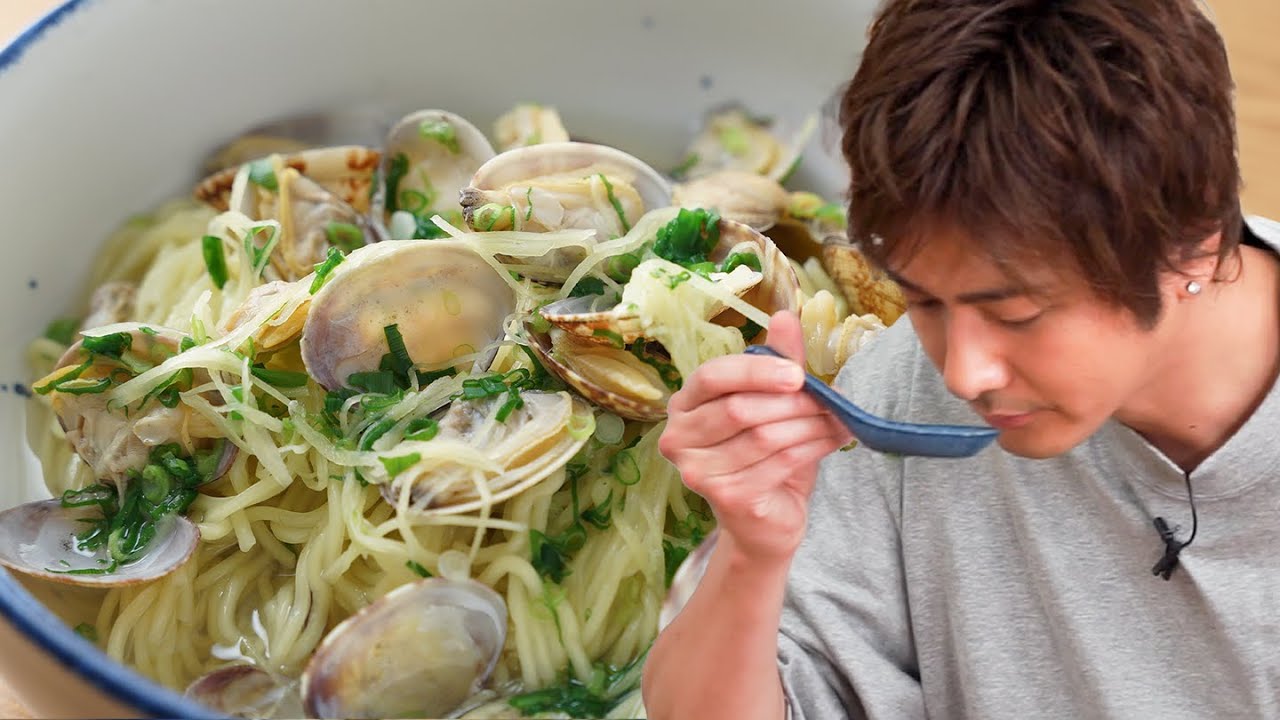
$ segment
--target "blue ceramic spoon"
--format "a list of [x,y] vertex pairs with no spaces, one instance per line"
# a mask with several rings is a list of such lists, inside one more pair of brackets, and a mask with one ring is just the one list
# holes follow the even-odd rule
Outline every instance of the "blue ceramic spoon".
[[[986,447],[1000,432],[990,427],[924,424],[897,422],[868,413],[840,394],[812,374],[806,374],[805,389],[828,407],[832,412],[854,435],[860,444],[880,452],[908,456],[943,457],[970,457]],[[765,345],[754,345],[746,348],[747,354],[782,356]]]

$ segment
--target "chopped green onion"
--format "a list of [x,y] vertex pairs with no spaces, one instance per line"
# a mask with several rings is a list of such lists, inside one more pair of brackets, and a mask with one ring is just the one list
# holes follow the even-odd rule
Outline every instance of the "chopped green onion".
[[423,214],[430,208],[430,198],[424,193],[417,190],[410,189],[401,191],[399,202],[399,208],[416,216]]
[[123,352],[131,348],[133,338],[131,334],[126,332],[120,332],[99,336],[86,336],[82,342],[82,347],[88,352],[113,358],[119,359]]
[[602,172],[597,175],[605,186],[608,199],[619,219],[624,232],[630,232],[631,226],[626,217],[622,206],[614,191],[613,185]]
[[584,276],[577,282],[569,293],[569,297],[579,297],[591,295],[604,295],[606,291],[606,287],[602,279],[594,276]]
[[600,530],[607,530],[611,523],[611,516],[612,512],[611,505],[613,497],[613,492],[611,489],[605,500],[599,504],[588,509],[582,512],[580,517],[594,527]]
[[708,261],[708,256],[718,243],[720,232],[720,217],[718,213],[702,209],[694,209],[682,208],[675,218],[658,230],[653,250],[656,255],[671,262],[687,267],[694,264]]
[[550,580],[555,583],[560,583],[570,573],[567,566],[569,559],[569,554],[566,548],[555,538],[551,538],[537,530],[530,530],[531,554],[531,563],[541,576]]
[[388,347],[392,365],[391,369],[399,375],[406,375],[413,367],[413,361],[408,352],[402,335],[396,323],[384,326],[384,334]]
[[264,367],[255,366],[250,369],[253,376],[272,386],[280,388],[295,388],[306,387],[309,377],[306,373],[293,371],[268,369]]
[[366,244],[364,232],[355,224],[332,221],[328,223],[325,228],[326,238],[330,244],[346,253],[350,252]]
[[322,288],[335,268],[342,263],[345,257],[340,249],[336,247],[330,247],[325,260],[314,266],[315,272],[315,276],[308,291],[313,295]]
[[640,470],[633,454],[629,450],[625,449],[615,454],[611,460],[609,471],[621,484],[629,486],[638,483],[641,478]]
[[614,445],[621,442],[626,428],[625,423],[621,417],[609,412],[602,412],[596,419],[594,437],[600,442],[606,445]]
[[53,391],[58,390],[60,385],[78,379],[92,364],[92,359],[85,361],[74,369],[67,372],[56,379],[44,384],[33,387],[34,392],[40,395],[45,395]]
[[539,312],[534,312],[529,319],[529,327],[534,333],[541,334],[547,333],[551,328],[551,324],[549,320]]
[[367,371],[350,374],[346,384],[369,393],[377,393],[387,395],[394,393],[399,389],[394,373],[387,371]]
[[624,348],[625,344],[623,336],[617,332],[602,328],[598,328],[593,331],[593,337],[599,337],[608,340],[611,345],[618,349]]
[[55,388],[58,392],[73,395],[99,394],[106,391],[113,384],[110,378],[105,377],[97,380],[82,379],[78,379],[56,384]]
[[69,345],[73,343],[81,322],[78,318],[58,318],[49,324],[45,330],[44,337],[57,342],[63,345]]
[[409,172],[409,163],[407,155],[403,153],[398,153],[392,159],[388,166],[385,182],[385,200],[388,212],[394,212],[399,209],[397,204],[399,197],[399,186],[403,179]]
[[745,342],[749,343],[755,339],[763,329],[761,326],[749,320],[739,329]]
[[679,165],[671,170],[669,173],[673,179],[679,180],[683,180],[687,175],[699,162],[700,158],[698,154],[690,152],[684,157]]
[[610,257],[605,264],[605,274],[615,282],[624,283],[628,282],[634,269],[641,263],[641,257],[636,253],[625,253],[620,255]]
[[750,151],[750,141],[744,129],[737,126],[730,125],[720,129],[717,135],[717,139],[724,150],[735,157],[745,157]]
[[362,435],[357,448],[362,451],[369,451],[373,449],[374,443],[388,432],[395,426],[397,422],[394,418],[384,417],[367,428]]
[[142,494],[151,503],[159,505],[168,494],[171,488],[171,481],[169,475],[161,465],[149,464],[142,470]]
[[427,570],[424,566],[417,562],[409,559],[406,563],[406,567],[408,568],[416,574],[423,578],[429,578],[433,577],[432,573]]
[[455,128],[445,119],[423,121],[419,126],[419,133],[423,138],[435,140],[444,146],[453,154],[459,154],[461,152]]
[[410,453],[404,456],[388,457],[379,457],[379,460],[386,470],[389,477],[393,479],[402,472],[420,461],[421,457],[419,453]]
[[95,626],[87,622],[78,624],[74,629],[75,632],[82,637],[90,642],[97,643],[99,638],[97,631]]
[[205,235],[202,240],[203,256],[208,273],[215,287],[221,290],[228,280],[228,274],[222,239],[215,236]]
[[526,222],[530,220],[534,209],[532,195],[533,187],[531,186],[527,188],[526,195],[526,199],[527,207],[524,219]]
[[428,417],[423,417],[410,422],[406,428],[404,439],[412,441],[428,441],[434,438],[439,432],[439,424],[435,419]]
[[273,169],[273,165],[270,158],[263,158],[249,163],[249,181],[259,186],[271,191],[278,191],[278,186],[277,179]]
[[762,267],[760,259],[755,253],[747,252],[736,252],[729,255],[721,265],[720,272],[729,273],[739,266],[744,265],[757,272],[762,272]]

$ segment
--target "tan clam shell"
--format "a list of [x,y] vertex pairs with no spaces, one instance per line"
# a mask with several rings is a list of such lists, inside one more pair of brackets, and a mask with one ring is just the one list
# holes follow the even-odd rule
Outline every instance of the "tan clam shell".
[[[259,351],[275,351],[300,337],[310,306],[310,298],[295,307],[286,317],[273,317],[256,330],[250,337]],[[222,325],[223,332],[230,332],[251,319],[266,308],[279,303],[278,295],[293,292],[293,283],[282,281],[272,281],[254,287],[243,302],[226,318]]]
[[[585,444],[588,437],[575,438],[570,432],[572,421],[592,415],[591,407],[566,392],[525,391],[521,395],[525,405],[513,411],[498,427],[506,433],[489,430],[477,438],[475,431],[505,398],[476,401],[455,401],[440,421],[440,430],[433,442],[460,440],[499,463],[503,469],[495,476],[485,478],[492,505],[499,503],[528,489],[565,465]],[[415,473],[412,469],[404,471],[394,482],[380,486],[383,496],[389,503],[396,504],[401,492],[410,492],[410,508],[418,512],[436,514],[455,514],[480,510],[484,504],[475,486],[470,469],[446,464]]]
[[[761,272],[743,272],[741,267],[720,282],[729,282],[738,296],[769,314],[783,309],[796,310],[800,307],[800,287],[798,278],[787,259],[770,239],[743,223],[722,218],[720,222],[720,237],[716,247],[709,255],[709,260],[721,264],[732,252],[747,250],[754,253],[761,261]],[[602,343],[614,342],[610,335],[601,335],[600,330],[620,336],[625,344],[629,344],[643,336],[643,328],[634,309],[622,304],[606,310],[590,312],[579,309],[590,299],[570,298],[546,305],[540,312],[549,322],[581,337]],[[711,306],[709,319],[724,317],[724,324],[739,326],[746,320],[738,312],[727,310],[718,303]]]
[[313,296],[302,331],[301,350],[309,375],[329,390],[344,386],[351,373],[378,370],[381,357],[388,351],[383,327],[397,323],[411,358],[423,366],[440,367],[460,356],[483,349],[501,333],[502,320],[515,309],[514,291],[480,255],[465,243],[449,240],[386,241],[359,248],[334,270],[327,283]]
[[[307,150],[281,156],[283,166],[292,169],[316,182],[361,214],[367,213],[370,207],[370,193],[381,156],[379,151],[360,146],[336,146]],[[230,209],[232,188],[240,165],[223,169],[208,176],[197,185],[194,192],[195,198],[221,211]]]
[[[77,395],[54,391],[49,394],[52,409],[69,442],[80,457],[93,471],[94,477],[123,488],[129,470],[143,466],[151,447],[167,443],[220,438],[218,430],[200,416],[185,410],[185,406],[166,408],[151,400],[144,414],[126,417],[123,411],[109,410],[106,393]],[[131,352],[143,355],[157,364],[177,352],[182,335],[178,330],[156,326],[144,326],[153,332],[143,332],[141,323],[122,323],[106,328],[116,332],[128,332],[132,338]],[[33,384],[38,387],[53,381],[85,360],[83,337],[66,350],[51,373]],[[80,376],[85,379],[103,378],[116,367],[105,362],[98,366],[91,366]],[[106,447],[99,447],[98,440],[112,438]],[[234,453],[236,447],[228,442],[228,452]],[[230,466],[225,459],[221,471]],[[194,383],[202,382],[198,373]]]
[[501,654],[507,633],[508,615],[505,602],[494,590],[473,580],[429,578],[398,587],[347,618],[328,633],[311,658],[300,680],[307,717],[336,718],[444,717],[477,692],[488,679]]
[[[428,196],[434,194],[434,204],[420,212],[429,217],[432,213],[459,212],[458,196],[480,167],[496,155],[486,136],[465,118],[443,110],[427,109],[410,113],[397,122],[387,134],[382,174],[384,179],[395,157],[404,153],[408,164],[408,172],[400,181],[397,192],[416,191]],[[427,122],[443,122],[453,129],[458,149],[456,153],[438,141],[421,135],[421,127]],[[378,192],[375,214],[381,215],[384,222],[390,222],[389,204],[384,192]]]
[[539,187],[538,181],[567,182],[599,173],[609,179],[629,225],[633,225],[648,211],[670,205],[671,189],[667,181],[648,164],[620,150],[608,146],[578,142],[558,142],[541,144],[509,150],[491,159],[477,170],[469,187],[462,190],[461,203],[467,223],[476,230],[474,212],[483,205],[493,202],[514,208],[512,228],[491,228],[542,231],[566,229],[591,229],[620,236],[626,232],[612,207],[594,207],[600,217],[609,219],[605,225],[587,224],[582,221],[586,215],[566,212],[558,218],[534,211],[528,202],[531,195],[525,189]]
[[843,292],[853,314],[860,315],[870,313],[880,318],[886,326],[892,325],[906,310],[906,301],[901,288],[882,272],[874,268],[863,254],[851,244],[842,240],[830,239],[823,244],[822,258],[824,267]]
[[666,418],[666,405],[672,393],[662,381],[656,370],[634,357],[630,352],[579,337],[553,328],[550,334],[535,333],[526,325],[530,349],[536,354],[545,368],[591,402],[622,417],[645,422],[654,422]]
[[280,236],[276,250],[271,255],[270,264],[283,279],[292,281],[307,276],[326,258],[331,245],[327,232],[330,223],[342,223],[360,228],[366,245],[376,237],[375,231],[364,215],[325,188],[293,169],[286,167],[279,172],[277,180],[279,189],[277,212],[280,225]]
[[789,200],[788,194],[777,181],[769,177],[739,170],[722,170],[675,186],[672,195],[672,204],[679,207],[716,210],[723,218],[743,223],[759,231],[764,231],[775,225],[782,217]]

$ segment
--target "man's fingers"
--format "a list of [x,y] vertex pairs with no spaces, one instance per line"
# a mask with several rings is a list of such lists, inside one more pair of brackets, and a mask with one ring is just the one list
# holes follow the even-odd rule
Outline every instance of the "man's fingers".
[[673,414],[691,410],[722,396],[732,393],[784,393],[797,391],[803,385],[804,375],[802,367],[794,362],[780,358],[739,354],[715,358],[702,364],[685,382],[682,389],[673,395],[668,404],[669,412]]
[[803,367],[805,362],[805,345],[802,326],[798,317],[794,312],[784,310],[773,314],[770,319],[770,324],[766,335],[767,345]]
[[669,420],[669,427],[674,426],[673,433],[678,433],[687,447],[707,447],[726,441],[738,434],[755,426],[778,422],[794,418],[818,416],[831,417],[825,407],[808,393],[795,392],[786,394],[768,393],[734,393],[720,397]]
[[685,484],[692,490],[708,500],[717,513],[728,516],[757,515],[761,509],[755,505],[760,498],[775,497],[777,493],[769,491],[794,484],[797,478],[803,478],[806,486],[793,488],[806,498],[811,491],[814,473],[801,471],[817,464],[820,460],[844,445],[839,438],[825,437],[812,439],[783,449],[756,462],[729,473],[714,475],[693,475],[685,479]]
[[756,464],[769,457],[815,440],[830,440],[834,442],[844,436],[840,428],[834,426],[826,415],[817,414],[803,417],[791,417],[784,420],[752,426],[734,435],[730,439],[710,447],[690,448],[681,453],[681,468],[696,468],[697,474],[708,476],[731,474]]

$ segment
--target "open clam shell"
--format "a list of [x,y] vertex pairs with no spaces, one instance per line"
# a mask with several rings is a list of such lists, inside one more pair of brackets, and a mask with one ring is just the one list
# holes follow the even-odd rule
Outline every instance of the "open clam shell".
[[[716,246],[707,258],[718,265],[736,253],[751,253],[761,264],[760,272],[742,264],[728,273],[712,273],[711,278],[718,283],[722,283],[735,294],[771,313],[780,309],[796,309],[798,304],[792,305],[786,294],[792,283],[799,287],[794,271],[784,257],[768,238],[744,224],[722,218],[719,225],[720,236]],[[644,336],[644,329],[636,303],[624,287],[622,296],[614,306],[601,309],[591,309],[598,298],[588,296],[564,299],[550,303],[539,310],[542,316],[552,324],[576,335],[596,342],[629,344]],[[718,301],[707,305],[705,320],[715,318],[725,311],[725,306]],[[755,292],[756,287],[764,284],[769,292]],[[733,313],[740,320],[734,324],[741,324],[740,314]]]
[[193,681],[184,692],[185,697],[200,703],[211,709],[233,717],[250,718],[299,718],[304,716],[304,711],[296,682],[287,681],[260,668],[245,664],[235,664],[212,671]]
[[[95,478],[123,487],[129,471],[144,467],[151,448],[168,443],[178,443],[186,447],[216,443],[222,437],[218,429],[182,404],[170,408],[155,400],[132,410],[111,407],[107,392],[87,392],[86,388],[113,378],[122,380],[137,374],[128,364],[140,370],[159,364],[178,351],[182,333],[169,328],[144,326],[138,323],[123,323],[97,329],[92,332],[127,336],[127,345],[119,360],[85,351],[83,338],[70,346],[49,375],[34,384],[37,389],[51,385],[55,388],[49,392],[52,409],[74,450],[91,469]],[[234,453],[235,446],[227,443],[225,453]],[[66,385],[60,382],[74,374],[76,378]],[[192,385],[200,380],[194,375]]]
[[483,351],[501,332],[502,322],[515,308],[515,293],[502,277],[472,249],[463,243],[448,240],[416,241],[387,241],[356,250],[334,270],[327,283],[313,296],[301,336],[302,357],[309,374],[328,390],[343,387],[352,373],[378,370],[381,357],[388,351],[384,327],[398,325],[410,357],[419,364],[434,367],[448,366],[461,357]]
[[477,477],[478,470],[468,466],[450,463],[422,464],[403,472],[393,483],[382,485],[382,494],[389,503],[396,504],[402,492],[410,493],[410,508],[419,513],[452,514],[477,511],[486,503],[476,485],[483,482],[491,504],[497,504],[522,492],[564,466],[586,443],[590,433],[580,431],[588,426],[593,414],[589,406],[566,392],[525,391],[521,395],[522,405],[501,422],[494,417],[505,397],[476,401],[455,401],[440,421],[438,435],[432,442],[458,441],[482,453],[500,466],[498,473]]
[[134,562],[121,565],[107,573],[112,562],[105,548],[95,552],[83,551],[76,546],[76,535],[85,529],[82,520],[90,518],[95,508],[63,508],[60,500],[54,499],[23,504],[0,512],[0,565],[22,574],[54,582],[89,587],[114,587],[150,582],[175,571],[190,559],[199,542],[200,534],[195,525],[183,517],[171,516],[162,522],[144,555]]
[[681,169],[683,177],[690,180],[727,170],[734,170],[765,176],[781,183],[785,181],[797,165],[805,147],[817,128],[817,116],[809,116],[794,130],[776,126],[772,122],[752,117],[740,107],[726,107],[709,114],[703,129],[690,145],[686,157],[687,166]]
[[737,170],[722,170],[676,185],[673,192],[672,203],[680,207],[716,210],[723,218],[743,223],[758,231],[765,231],[774,226],[782,217],[787,207],[789,195],[775,179],[754,173]]
[[467,222],[475,230],[523,230],[539,232],[566,229],[595,229],[599,240],[622,236],[644,214],[650,210],[670,205],[671,191],[669,184],[657,171],[639,159],[612,147],[580,142],[558,142],[520,148],[499,154],[477,170],[469,186],[462,191],[461,202]]
[[[461,116],[442,110],[429,109],[414,112],[401,119],[388,133],[382,170],[383,186],[377,196],[375,211],[388,226],[393,226],[392,214],[401,211],[420,218],[428,218],[438,213],[448,218],[459,215],[461,208],[458,201],[460,191],[469,184],[474,173],[496,153],[482,132]],[[393,233],[393,239],[411,239],[398,236]]]
[[506,640],[507,612],[504,600],[493,590],[475,581],[430,578],[396,588],[332,629],[313,656],[302,676],[303,705],[310,718],[445,717],[481,688],[491,675]]
[[[314,181],[359,213],[368,213],[370,206],[370,193],[381,155],[378,151],[363,146],[336,146],[306,150],[279,156],[282,167],[290,168]],[[241,165],[222,169],[207,177],[197,185],[194,194],[196,198],[220,211],[231,209],[232,190]]]
[[672,393],[656,369],[626,350],[592,341],[556,328],[547,333],[537,333],[526,324],[529,346],[546,369],[593,403],[623,417],[644,422],[653,422],[666,418],[666,406]]
[[518,105],[498,119],[494,126],[494,135],[502,151],[528,146],[546,143],[567,142],[570,138],[556,109],[548,106],[527,103]]

